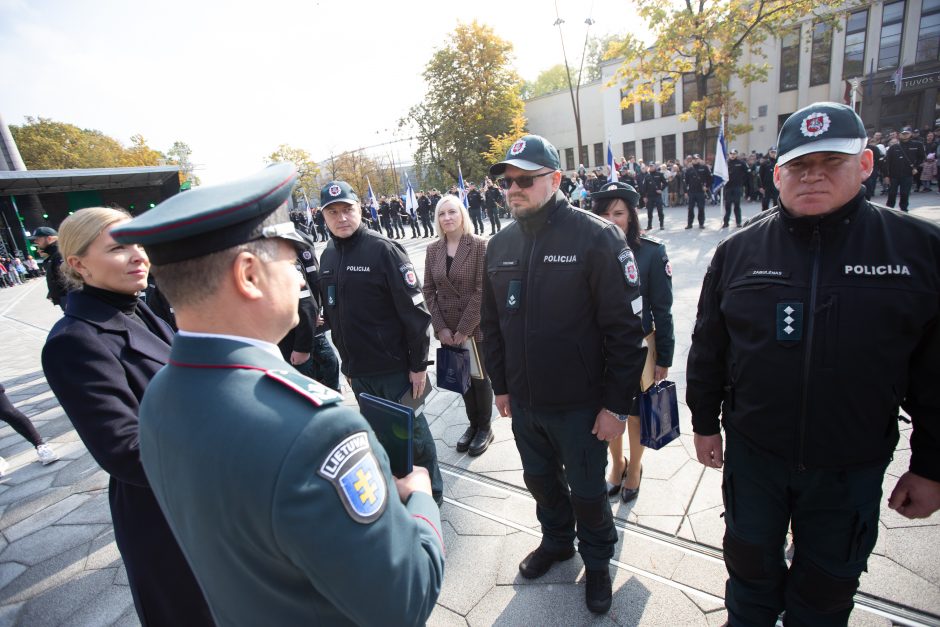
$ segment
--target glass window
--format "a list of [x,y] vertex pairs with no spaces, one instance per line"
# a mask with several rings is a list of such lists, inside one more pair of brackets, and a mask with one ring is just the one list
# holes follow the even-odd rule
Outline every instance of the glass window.
[[565,148],[565,164],[566,170],[574,170],[577,168],[577,164],[574,163],[574,151],[573,147],[571,148]]
[[593,145],[594,157],[594,163],[595,167],[600,167],[606,164],[605,160],[604,147],[602,143],[596,143]]
[[623,152],[623,156],[627,159],[636,156],[636,146],[635,141],[630,141],[628,142],[623,142],[622,146]]
[[[632,104],[625,107],[621,106],[621,121],[622,125],[634,123],[635,120],[634,105]],[[627,96],[627,90],[622,88],[620,92],[621,100]]]
[[587,167],[589,166],[589,161],[588,157],[589,153],[588,150],[588,146],[584,145],[586,146],[581,146],[579,153],[579,163]]
[[698,88],[696,80],[696,76],[692,73],[684,73],[682,77],[683,112],[688,112],[692,103],[698,99]]
[[850,14],[847,20],[843,65],[843,79],[847,79],[861,76],[865,73],[864,62],[868,15],[868,9]]
[[829,83],[831,61],[832,37],[832,28],[827,24],[817,24],[813,30],[812,48],[810,74],[810,85],[813,86]]
[[649,138],[642,140],[642,149],[643,153],[642,157],[646,164],[656,161],[655,138]]
[[698,130],[683,133],[683,151],[685,155],[699,154],[704,157],[710,168],[714,162],[714,155],[717,147],[718,127],[706,128],[704,144]]
[[[661,114],[663,117],[675,115],[676,111],[676,101],[675,92],[674,90],[670,97],[665,101],[661,103]],[[667,80],[663,80],[661,84],[661,88],[672,85],[673,80],[669,79]]]
[[667,135],[662,137],[662,153],[663,161],[674,160],[676,159],[676,135]]
[[641,118],[642,121],[654,119],[655,118],[654,105],[653,101],[649,100],[650,101],[645,100],[640,102]]
[[916,62],[922,62],[937,61],[940,57],[940,0],[923,0],[918,34],[916,58]]
[[797,28],[789,31],[782,37],[781,42],[780,83],[780,91],[787,91],[797,89],[798,85],[800,46],[800,30]]
[[878,69],[894,69],[899,65],[901,45],[902,41],[905,0],[884,5],[881,32],[878,62]]

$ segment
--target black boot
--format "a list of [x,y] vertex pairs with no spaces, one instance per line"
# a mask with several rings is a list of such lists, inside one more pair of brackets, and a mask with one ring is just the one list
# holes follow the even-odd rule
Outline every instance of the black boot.
[[597,614],[603,614],[608,612],[611,606],[612,598],[612,582],[607,568],[602,570],[586,570],[586,605],[591,612]]
[[520,574],[527,579],[534,579],[540,577],[546,573],[555,562],[565,561],[574,556],[575,551],[573,546],[561,552],[554,552],[540,546],[535,550],[527,555],[519,565]]
[[471,444],[474,440],[478,430],[475,426],[471,425],[466,430],[462,436],[457,440],[456,447],[457,452],[465,452],[470,448]]
[[488,446],[493,442],[494,436],[490,428],[479,428],[476,432],[469,446],[469,456],[478,456],[487,450]]

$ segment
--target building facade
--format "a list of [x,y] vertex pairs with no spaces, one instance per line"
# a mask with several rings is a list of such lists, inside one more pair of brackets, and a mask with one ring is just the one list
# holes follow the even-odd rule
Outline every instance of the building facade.
[[[744,86],[735,78],[729,87],[744,101],[747,119],[737,118],[733,123],[750,123],[751,131],[728,141],[728,147],[744,152],[764,152],[775,143],[780,126],[791,113],[804,106],[822,100],[851,103],[854,96],[857,109],[869,130],[892,130],[907,125],[933,130],[940,115],[940,0],[887,0],[854,8],[842,21],[842,29],[836,30],[807,21],[798,23],[776,40],[768,40],[763,47],[770,68],[767,81]],[[682,78],[671,99],[663,103],[644,102],[622,109],[619,104],[627,88],[609,84],[622,60],[612,60],[603,65],[601,80],[580,87],[582,145],[576,152],[576,143],[571,100],[568,89],[525,101],[529,131],[547,137],[559,150],[565,170],[575,170],[580,162],[590,168],[605,166],[607,141],[616,158],[635,156],[638,160],[662,162],[699,151],[698,122],[680,120],[680,116],[696,98],[696,85],[690,74]],[[711,163],[717,142],[717,128],[706,129],[705,158]],[[900,87],[895,83],[900,68]]]

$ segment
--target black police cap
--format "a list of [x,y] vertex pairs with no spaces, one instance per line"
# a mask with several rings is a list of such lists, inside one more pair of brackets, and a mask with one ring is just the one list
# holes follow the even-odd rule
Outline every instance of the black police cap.
[[629,184],[617,181],[609,183],[605,185],[598,191],[591,194],[590,197],[592,201],[599,200],[617,198],[624,200],[630,207],[636,208],[640,198],[639,194],[635,188]]
[[526,171],[534,171],[546,167],[556,170],[560,170],[560,161],[557,149],[546,139],[537,135],[526,135],[514,142],[508,150],[504,160],[493,165],[489,169],[490,175],[494,177],[502,175],[508,165],[514,166]]
[[834,152],[846,154],[859,154],[867,145],[867,134],[861,119],[850,107],[839,103],[829,102],[818,102],[796,111],[785,121],[778,138],[778,156],[777,163],[782,166],[791,160],[811,153],[822,152]]

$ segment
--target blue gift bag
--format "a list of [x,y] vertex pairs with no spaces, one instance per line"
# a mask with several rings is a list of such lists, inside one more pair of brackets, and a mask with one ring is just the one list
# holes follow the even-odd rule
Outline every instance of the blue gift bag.
[[466,393],[470,386],[471,369],[470,362],[470,354],[468,350],[461,347],[443,346],[437,349],[436,363],[437,367],[437,387],[452,391],[462,395]]
[[641,442],[643,446],[656,450],[661,448],[678,437],[680,432],[677,394],[674,382],[664,380],[657,384],[650,386],[646,391],[641,393],[639,398],[641,430]]

